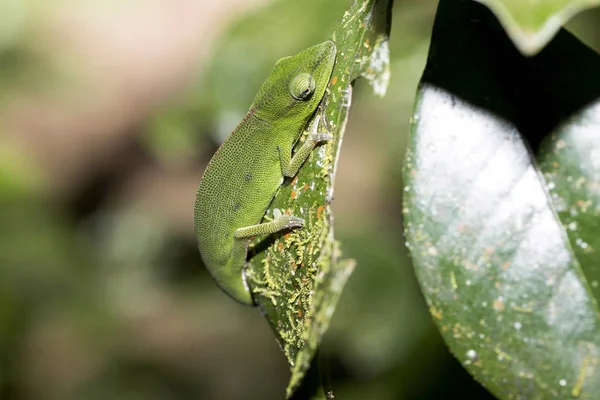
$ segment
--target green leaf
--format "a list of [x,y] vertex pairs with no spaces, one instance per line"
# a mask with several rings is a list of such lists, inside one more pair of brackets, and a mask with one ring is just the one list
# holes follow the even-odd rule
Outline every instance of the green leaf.
[[600,57],[564,30],[538,55],[529,59],[516,51],[489,10],[473,2],[442,0],[438,10],[427,66],[418,91],[404,171],[406,185],[404,203],[405,230],[415,269],[430,311],[450,349],[476,379],[501,399],[597,398],[600,391],[600,324],[598,311],[599,247],[600,127]]
[[536,0],[476,0],[488,6],[497,16],[515,44],[524,55],[533,55],[537,53],[551,40],[564,24],[576,14],[586,9],[591,8],[600,4],[600,0],[546,0],[542,1]]
[[555,130],[542,144],[539,157],[541,170],[545,177],[555,210],[566,229],[573,251],[579,261],[597,303],[600,299],[600,136],[600,101],[596,101],[583,109]]
[[306,222],[305,228],[292,231],[284,236],[256,244],[255,253],[248,266],[247,277],[263,314],[267,317],[292,369],[292,375],[287,392],[288,399],[301,382],[316,352],[322,337],[327,329],[338,299],[345,283],[354,268],[353,261],[338,261],[340,254],[333,236],[333,219],[330,206],[332,198],[336,163],[347,119],[354,81],[361,76],[366,77],[376,95],[382,96],[385,92],[389,75],[389,53],[388,42],[391,0],[369,0],[355,2],[345,14],[340,25],[331,37],[337,44],[337,57],[327,94],[317,113],[323,116],[328,131],[334,136],[334,140],[319,147],[310,157],[292,181],[284,184],[277,193],[267,213],[271,217],[274,207],[304,218]]

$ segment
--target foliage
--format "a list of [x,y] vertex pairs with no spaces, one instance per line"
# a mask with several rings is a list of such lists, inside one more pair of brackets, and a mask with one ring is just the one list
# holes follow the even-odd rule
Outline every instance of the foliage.
[[403,208],[408,242],[420,282],[431,313],[453,353],[474,376],[499,398],[595,398],[600,391],[600,325],[598,309],[598,267],[600,260],[597,243],[600,212],[598,197],[600,181],[599,163],[591,161],[600,150],[598,104],[600,85],[596,72],[600,66],[600,57],[563,29],[538,56],[527,58],[516,50],[487,8],[471,2],[442,1],[439,6],[428,62],[419,88],[404,171],[406,186]]
[[[595,1],[439,1],[410,0],[395,3],[389,43],[390,84],[384,99],[374,97],[364,79],[353,82],[368,60],[343,51],[335,84],[322,110],[324,123],[337,135],[337,144],[317,150],[297,182],[283,187],[276,201],[285,208],[300,207],[302,201],[321,204],[321,232],[311,231],[325,246],[309,256],[322,265],[340,250],[357,265],[341,264],[341,280],[353,275],[328,301],[336,308],[305,342],[301,359],[286,359],[284,330],[268,326],[258,311],[239,306],[219,290],[202,267],[191,230],[193,193],[207,160],[242,117],[275,60],[332,37],[356,36],[345,43],[364,44],[362,30],[385,29],[381,21],[361,21],[351,15],[370,16],[372,2],[327,0],[185,2],[176,8],[167,0],[142,3],[12,0],[0,4],[0,399],[93,399],[97,398],[206,399],[282,398],[289,381],[290,360],[295,362],[294,388],[320,342],[318,357],[327,388],[343,399],[387,399],[492,398],[483,386],[499,398],[596,397],[598,364],[598,229],[597,42],[600,13],[591,11],[576,15]],[[323,190],[299,193],[297,183],[325,171],[314,166],[324,159],[331,163]],[[404,207],[407,240],[419,282],[415,278],[403,241],[401,203]],[[265,246],[252,261],[259,272],[269,251]],[[270,322],[278,319],[265,297],[262,304]],[[403,174],[400,167],[406,147],[410,146]],[[336,241],[330,236],[334,211]],[[581,44],[580,39],[597,48],[595,53]],[[566,23],[577,39],[559,27]],[[313,299],[328,294],[315,288]],[[333,178],[335,172],[335,194],[329,196]],[[342,125],[347,129],[340,150]],[[287,253],[298,266],[297,253]],[[438,8],[433,37],[430,31]]]

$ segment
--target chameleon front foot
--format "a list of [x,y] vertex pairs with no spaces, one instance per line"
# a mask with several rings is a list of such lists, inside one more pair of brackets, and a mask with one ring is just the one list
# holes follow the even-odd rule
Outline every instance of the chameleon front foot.
[[306,140],[290,160],[288,151],[284,151],[279,147],[281,167],[282,169],[282,174],[286,177],[294,177],[302,165],[306,160],[317,145],[318,144],[327,141],[332,140],[333,136],[331,134],[324,132],[318,132],[318,127],[321,115],[317,113],[311,127],[311,131]]
[[328,141],[333,139],[332,135],[326,132],[318,132],[318,126],[321,116],[320,114],[316,114],[314,122],[312,126],[312,130],[310,134],[309,135],[308,140],[313,142],[316,144],[322,142]]

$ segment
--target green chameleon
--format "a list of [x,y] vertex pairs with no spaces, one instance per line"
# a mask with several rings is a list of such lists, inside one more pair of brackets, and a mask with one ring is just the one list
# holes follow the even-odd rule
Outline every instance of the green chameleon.
[[313,127],[306,140],[292,157],[292,150],[323,97],[331,76],[336,55],[336,45],[331,41],[326,41],[294,55],[280,59],[258,92],[246,116],[213,156],[204,172],[196,194],[194,223],[199,251],[206,266],[220,287],[233,298],[247,305],[255,305],[245,278],[247,251],[250,242],[255,236],[271,234],[287,229],[303,226],[304,220],[298,217],[284,214],[275,208],[272,221],[260,223],[284,177],[293,177],[318,143],[332,139],[330,134],[317,132],[319,116],[315,117]]

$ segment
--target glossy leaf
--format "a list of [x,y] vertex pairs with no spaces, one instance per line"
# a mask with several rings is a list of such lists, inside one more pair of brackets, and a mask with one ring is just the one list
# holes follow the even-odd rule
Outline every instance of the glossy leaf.
[[599,233],[598,190],[600,175],[596,158],[599,142],[600,58],[564,30],[538,55],[529,59],[516,51],[489,10],[473,2],[442,0],[438,11],[428,61],[417,96],[404,172],[406,185],[403,209],[407,239],[417,274],[431,313],[451,350],[476,379],[501,399],[596,398],[600,390],[600,325],[597,301],[599,255],[595,250]]
[[573,250],[582,267],[596,301],[600,301],[600,136],[600,99],[587,106],[555,130],[543,143],[539,154],[540,166],[548,185],[554,207],[566,229]]

